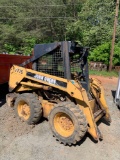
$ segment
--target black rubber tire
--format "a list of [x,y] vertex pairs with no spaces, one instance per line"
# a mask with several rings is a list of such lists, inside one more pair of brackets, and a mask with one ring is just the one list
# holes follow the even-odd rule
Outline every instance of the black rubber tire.
[[[14,109],[15,108],[16,115],[20,118],[25,121],[30,125],[32,124],[36,124],[40,119],[42,115],[42,107],[39,100],[38,101],[38,97],[34,94],[30,93],[24,93],[20,95],[16,98]],[[26,120],[20,117],[18,113],[18,105],[20,101],[24,101],[25,102],[29,105],[30,109],[30,115],[28,119]]]
[[[59,142],[64,144],[65,145],[70,145],[75,144],[82,139],[85,134],[87,130],[87,122],[85,117],[83,113],[79,108],[78,106],[71,102],[64,102],[57,104],[51,111],[49,115],[49,121],[50,127],[53,133],[53,134]],[[68,137],[64,137],[57,132],[54,126],[54,118],[56,114],[60,113],[61,112],[62,112],[68,115],[72,120],[74,124],[74,130],[72,134]]]

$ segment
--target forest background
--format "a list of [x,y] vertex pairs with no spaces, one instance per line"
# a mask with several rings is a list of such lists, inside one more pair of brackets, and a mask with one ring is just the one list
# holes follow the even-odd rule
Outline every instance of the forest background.
[[[113,33],[113,26],[114,22],[116,1],[114,0],[54,0],[0,0],[0,53],[6,52],[10,54],[15,54],[13,53],[22,52],[25,56],[31,53],[33,49],[35,44],[40,43],[45,43],[57,41],[65,41],[63,40],[77,41],[81,45],[90,47],[90,54],[89,58],[90,60],[99,62],[100,61],[108,65],[109,63],[109,58],[110,54],[112,37]],[[118,16],[117,28],[115,40],[115,47],[113,61],[113,65],[120,65],[120,17]]]

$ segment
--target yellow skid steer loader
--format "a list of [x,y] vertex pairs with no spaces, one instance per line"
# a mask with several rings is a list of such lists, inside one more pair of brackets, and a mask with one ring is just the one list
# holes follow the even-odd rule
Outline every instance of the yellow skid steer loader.
[[[89,79],[88,66],[87,59],[89,52],[89,48],[85,47],[81,47],[76,43],[68,41],[55,43],[45,44],[39,44],[35,45],[34,52],[34,56],[29,60],[20,65],[22,66],[13,65],[10,71],[9,88],[10,93],[6,96],[7,105],[15,108],[15,111],[18,116],[29,124],[34,124],[38,122],[42,116],[49,120],[50,127],[54,135],[59,141],[65,145],[70,145],[75,144],[82,139],[87,132],[96,140],[102,139],[102,135],[98,127],[96,122],[103,118],[110,124],[111,120],[108,107],[105,100],[104,94],[104,90],[102,86],[100,81],[96,79]],[[33,64],[32,69],[27,69],[23,66],[30,62],[34,63]]]

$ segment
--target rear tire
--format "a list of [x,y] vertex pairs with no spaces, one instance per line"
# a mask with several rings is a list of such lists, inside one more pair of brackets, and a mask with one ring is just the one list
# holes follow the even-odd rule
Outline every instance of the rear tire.
[[68,145],[75,144],[82,139],[85,134],[87,130],[87,122],[85,117],[83,113],[79,108],[79,107],[74,104],[75,103],[67,102],[63,102],[58,104],[57,104],[51,111],[49,115],[49,121],[50,127],[53,133],[57,140],[58,140],[65,145]]
[[16,115],[20,117],[20,119],[24,120],[25,121],[29,124],[36,124],[40,119],[42,115],[42,107],[40,103],[40,101],[39,101],[37,96],[31,93],[24,93],[20,95],[16,98],[15,105],[15,109]]

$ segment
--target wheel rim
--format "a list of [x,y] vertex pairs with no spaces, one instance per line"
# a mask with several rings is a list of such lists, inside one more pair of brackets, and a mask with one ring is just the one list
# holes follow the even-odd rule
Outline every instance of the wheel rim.
[[68,115],[65,113],[57,113],[54,117],[54,126],[56,130],[60,135],[64,137],[68,137],[72,135],[74,131],[74,124],[72,120],[69,115]]
[[20,101],[18,104],[18,115],[26,120],[30,117],[30,108],[28,104],[24,101]]

